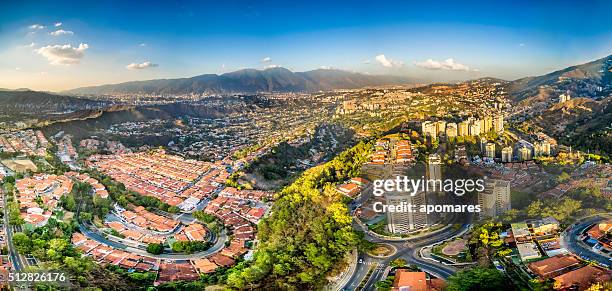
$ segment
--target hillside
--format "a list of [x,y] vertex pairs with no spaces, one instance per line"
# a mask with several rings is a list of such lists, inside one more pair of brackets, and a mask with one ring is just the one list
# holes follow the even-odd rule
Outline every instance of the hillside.
[[97,101],[81,98],[51,94],[42,92],[23,90],[8,90],[4,91],[0,91],[0,123],[2,123],[2,127],[10,128],[19,123],[23,123],[30,125],[43,121],[56,121],[65,119],[84,118],[104,108],[106,108],[111,105],[106,102]]
[[[523,78],[510,82],[509,87],[510,95],[514,101],[521,101],[526,99],[542,97],[540,94],[542,89],[546,88],[551,90],[558,94],[569,92],[571,96],[577,97],[602,98],[612,95],[612,55],[587,63],[570,67],[540,76]],[[551,96],[556,98],[558,96]]]
[[271,68],[266,70],[246,69],[220,75],[212,74],[201,75],[189,78],[148,80],[149,81],[137,81],[106,85],[78,88],[67,91],[65,93],[99,95],[119,93],[177,94],[205,93],[212,94],[238,93],[273,92],[311,92],[321,90],[357,88],[367,86],[411,83],[408,78],[389,76],[373,76],[339,70],[322,69],[304,72],[293,72],[284,68]]

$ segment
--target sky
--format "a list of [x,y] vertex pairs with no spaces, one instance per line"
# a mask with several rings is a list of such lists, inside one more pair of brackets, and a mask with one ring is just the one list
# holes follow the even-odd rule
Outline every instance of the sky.
[[78,87],[138,80],[188,77],[208,73],[220,74],[245,68],[265,69],[269,67],[280,66],[296,71],[333,68],[363,73],[405,76],[424,81],[446,81],[471,79],[488,76],[511,80],[523,77],[543,74],[572,65],[583,63],[612,54],[612,22],[609,17],[612,1],[310,1],[111,1],[0,1],[0,88],[30,88],[36,90],[59,91]]

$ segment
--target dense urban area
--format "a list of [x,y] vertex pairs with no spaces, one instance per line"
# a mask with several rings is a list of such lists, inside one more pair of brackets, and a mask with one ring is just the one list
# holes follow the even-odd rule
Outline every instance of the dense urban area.
[[[304,93],[218,94],[157,95],[152,93],[104,95],[94,103],[104,109],[91,116],[42,122],[41,118],[3,122],[0,137],[1,221],[1,271],[58,274],[57,280],[25,281],[13,288],[60,289],[141,290],[259,289],[272,290],[554,290],[610,290],[612,286],[612,169],[610,162],[610,84],[605,87],[589,84],[587,80],[560,75],[552,83],[518,91],[515,83],[489,78],[454,83],[402,86],[375,86]],[[399,176],[435,179],[483,178],[485,191],[468,191],[461,202],[478,206],[479,213],[436,212],[432,213],[379,211],[380,205],[421,204],[447,203],[456,197],[447,192],[373,195],[374,182]],[[611,75],[612,56],[598,61],[605,74]]]

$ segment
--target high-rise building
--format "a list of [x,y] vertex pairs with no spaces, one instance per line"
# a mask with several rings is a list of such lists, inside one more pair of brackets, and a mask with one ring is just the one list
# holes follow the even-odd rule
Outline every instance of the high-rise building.
[[542,150],[542,154],[548,156],[551,154],[551,145],[547,140],[543,140],[540,145]]
[[512,162],[512,159],[513,151],[512,147],[508,146],[507,146],[503,148],[501,153],[502,155],[502,162]]
[[422,124],[422,133],[424,137],[427,136],[429,136],[435,139],[437,136],[437,123],[432,121],[424,121]]
[[481,118],[482,119],[477,119],[476,121],[479,125],[481,133],[485,133],[486,132],[485,129],[485,120]]
[[496,217],[511,209],[510,190],[510,181],[494,179],[487,179],[485,182],[485,187],[484,191],[478,193],[478,200],[481,210],[479,214],[480,218],[482,219],[486,217]]
[[473,136],[477,136],[481,134],[480,125],[480,124],[476,119],[476,122],[471,123],[469,127],[469,135]]
[[549,156],[551,152],[551,147],[550,143],[546,140],[540,142],[536,142],[534,145],[534,148],[535,156],[539,157],[540,156]]
[[494,131],[499,133],[504,131],[504,121],[503,114],[501,113],[499,113],[495,115],[493,119],[493,129]]
[[441,180],[442,178],[441,168],[442,164],[442,160],[440,156],[438,154],[434,153],[434,154],[429,155],[428,159],[427,178],[430,179],[436,179]]
[[460,122],[458,128],[458,136],[468,136],[469,134],[469,121],[465,120],[465,121]]
[[490,115],[486,115],[484,118],[484,125],[483,132],[487,133],[493,129],[493,117]]
[[452,138],[457,137],[458,131],[457,124],[455,123],[448,123],[446,126],[446,136],[450,138]]
[[408,211],[395,212],[387,211],[387,226],[390,233],[403,234],[428,226],[428,218],[427,213],[418,211],[419,207],[426,204],[426,192],[422,191],[413,196],[411,196],[409,192],[395,193],[388,193],[385,195],[388,205],[399,205],[403,204],[406,205],[410,204],[415,206],[417,211],[412,212]]
[[559,103],[563,103],[569,101],[571,98],[570,94],[561,94],[559,97]]
[[445,133],[447,124],[446,121],[440,120],[436,122],[436,131],[438,135]]
[[495,143],[489,142],[490,143],[486,143],[485,148],[485,156],[491,158],[495,158]]
[[532,149],[526,146],[521,146],[518,151],[518,155],[520,160],[523,161],[527,161],[532,159]]

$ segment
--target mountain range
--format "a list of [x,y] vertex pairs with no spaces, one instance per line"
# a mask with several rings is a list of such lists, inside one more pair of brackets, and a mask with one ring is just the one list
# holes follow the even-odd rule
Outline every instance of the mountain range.
[[283,67],[276,67],[263,70],[245,69],[220,75],[214,74],[206,74],[188,78],[151,80],[126,82],[122,83],[78,88],[62,92],[70,94],[104,95],[109,94],[141,93],[150,94],[221,94],[244,93],[273,92],[313,92],[321,90],[344,89],[359,88],[368,86],[391,85],[413,83],[411,79],[404,77],[376,75],[369,75],[333,69],[321,69],[303,72],[293,72]]
[[531,77],[527,77],[512,81],[509,85],[509,91],[514,101],[521,101],[529,98],[540,97],[548,98],[547,94],[552,90],[557,91],[565,91],[577,97],[588,97],[594,99],[601,97],[606,97],[612,94],[612,55],[583,64],[572,66],[540,76]]

